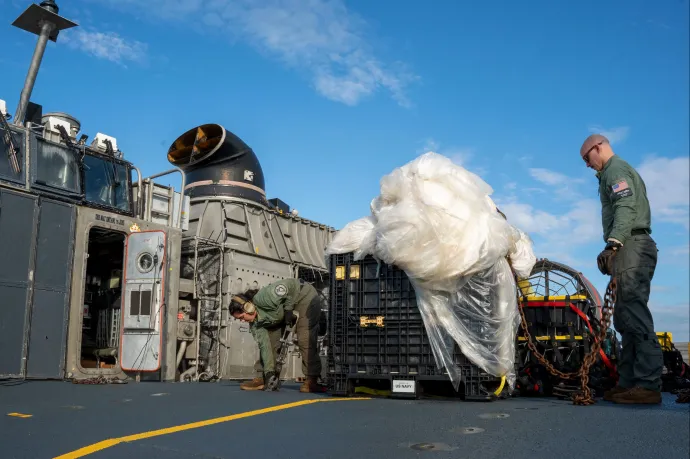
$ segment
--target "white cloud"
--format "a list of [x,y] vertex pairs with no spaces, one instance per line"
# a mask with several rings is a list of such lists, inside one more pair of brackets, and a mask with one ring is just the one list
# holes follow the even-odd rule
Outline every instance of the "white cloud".
[[431,138],[426,140],[423,147],[417,150],[418,155],[431,151],[440,154],[449,158],[456,164],[479,176],[484,180],[486,179],[482,176],[487,175],[488,169],[482,166],[472,165],[471,162],[475,155],[473,148],[465,147],[443,147],[440,143]]
[[[399,68],[385,64],[375,57],[370,44],[365,37],[366,22],[348,9],[342,0],[212,0],[204,2],[200,0],[184,0],[173,2],[162,0],[148,0],[146,8],[161,19],[180,21],[183,27],[189,28],[188,23],[202,24],[196,30],[225,34],[231,40],[245,41],[262,52],[278,58],[293,68],[309,73],[315,90],[326,98],[352,106],[381,89],[388,90],[401,106],[410,106],[404,90],[407,85],[418,78]],[[135,14],[140,14],[141,0],[106,0],[115,8],[128,10]]]
[[688,318],[690,305],[686,304],[668,305],[659,304],[652,301],[649,306],[652,312],[680,318]]
[[554,248],[562,247],[560,250],[577,245],[587,244],[601,239],[601,228],[599,203],[595,200],[590,199],[577,201],[565,214],[558,215],[538,209],[529,204],[518,202],[513,198],[505,200],[496,199],[496,202],[511,223],[531,235],[536,235],[547,241]]
[[652,19],[647,19],[647,24],[660,27],[664,29],[669,30],[671,29],[671,26],[661,21]]
[[671,249],[671,254],[674,256],[678,256],[689,255],[690,253],[690,244],[686,244],[686,245],[675,247]]
[[467,169],[471,160],[474,156],[474,150],[467,148],[450,148],[445,150],[443,154],[450,157],[453,162]]
[[555,186],[562,186],[566,185],[570,182],[579,181],[583,181],[580,179],[573,179],[563,174],[546,169],[542,168],[530,168],[529,171],[530,175],[535,179],[545,184]]
[[681,224],[686,228],[690,228],[690,157],[667,158],[663,157],[653,157],[644,161],[637,169],[645,184],[652,212],[653,224],[655,220]]
[[126,61],[143,62],[146,56],[147,49],[147,45],[141,42],[134,40],[128,40],[113,32],[92,32],[82,28],[78,29],[65,31],[62,41],[69,46],[101,59],[105,59],[123,65]]
[[524,231],[532,238],[534,245],[534,252],[537,258],[547,258],[570,266],[576,269],[585,270],[592,267],[597,252],[590,253],[591,249],[589,245],[599,242],[603,246],[599,204],[597,200],[585,199],[574,202],[570,207],[565,207],[563,213],[554,213],[543,210],[529,203],[520,202],[513,196],[506,199],[497,198],[495,202],[508,219],[511,224]]
[[593,126],[588,129],[592,133],[597,133],[607,137],[611,145],[621,142],[627,138],[629,134],[630,128],[625,126],[608,129],[603,128],[599,126]]
[[[561,173],[543,168],[529,168],[528,172],[532,178],[548,186],[546,190],[539,188],[518,188],[521,195],[531,196],[537,193],[541,195],[546,193],[550,198],[565,197],[574,202],[566,207],[560,206],[565,211],[561,214],[550,213],[525,202],[519,201],[514,194],[505,199],[497,199],[497,203],[510,221],[523,230],[542,239],[549,251],[557,251],[562,257],[575,245],[586,244],[601,238],[600,204],[597,200],[580,198],[575,186],[584,180],[571,178]],[[543,197],[539,197],[539,204],[543,207],[544,202]]]
[[562,174],[545,169],[541,168],[530,168],[529,171],[530,175],[536,180],[548,185],[558,185],[562,184],[567,181],[567,177],[563,174]]
[[[658,263],[659,266],[673,266],[673,270],[686,270],[690,269],[690,260],[688,255],[690,255],[690,246],[686,244],[679,245],[679,240],[672,237],[668,237],[657,241],[657,245],[659,246]],[[685,234],[681,240],[683,239],[687,240],[689,234]]]
[[[601,205],[597,199],[582,199],[576,192],[575,187],[582,181],[578,179],[570,179],[563,174],[542,168],[529,168],[531,177],[547,186],[547,190],[520,187],[507,191],[512,194],[507,198],[497,199],[496,202],[511,222],[531,235],[534,239],[537,256],[550,258],[568,263],[579,263],[583,247],[588,244],[599,243],[603,244],[601,222]],[[681,224],[688,228],[690,199],[689,177],[690,173],[689,157],[679,158],[650,158],[637,169],[645,181],[654,220]],[[539,192],[543,196],[545,191],[550,198],[566,196],[574,198],[571,206],[558,206],[563,211],[549,212],[544,209],[545,201],[534,192]],[[677,243],[664,251],[677,260],[686,260],[690,251],[687,244]],[[593,253],[586,256],[587,260],[585,264],[590,264]],[[527,198],[527,202],[519,200],[516,195]]]
[[[509,196],[495,201],[511,223],[525,231],[533,238],[535,255],[539,258],[547,258],[567,265],[582,272],[596,285],[603,296],[606,286],[606,277],[601,275],[596,268],[596,256],[603,247],[601,220],[601,206],[598,199],[583,199],[579,197],[569,202],[558,202],[556,192],[566,183],[574,189],[581,183],[568,178],[563,174],[546,169],[528,167],[528,174],[543,185],[543,189],[531,190],[521,186],[503,191]],[[681,223],[687,228],[690,191],[688,187],[689,158],[649,158],[638,169],[645,180],[654,220]],[[672,286],[652,284],[654,295],[667,295],[671,301],[650,300],[656,330],[672,332],[677,341],[688,341],[688,313],[687,294],[671,300],[678,289]],[[668,254],[670,263],[687,260],[690,249],[686,231],[660,253],[660,264],[668,263],[662,257]],[[545,191],[547,193],[539,195],[530,191]],[[621,137],[611,136],[614,140],[619,141]],[[666,283],[674,281],[667,279]]]
[[[559,197],[571,200],[581,199],[581,197],[577,190],[577,185],[583,182],[584,180],[580,178],[573,178],[561,173],[542,168],[529,168],[528,172],[534,179],[544,184],[549,186],[549,192]],[[536,190],[545,191],[537,188]]]

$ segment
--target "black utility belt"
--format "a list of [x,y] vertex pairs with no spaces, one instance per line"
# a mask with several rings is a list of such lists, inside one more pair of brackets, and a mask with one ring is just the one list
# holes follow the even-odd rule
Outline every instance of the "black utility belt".
[[646,235],[650,234],[650,231],[646,229],[635,229],[631,231],[631,235]]

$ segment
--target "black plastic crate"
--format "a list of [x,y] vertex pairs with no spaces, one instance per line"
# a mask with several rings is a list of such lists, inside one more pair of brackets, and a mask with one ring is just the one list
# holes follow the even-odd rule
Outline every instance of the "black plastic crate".
[[[501,379],[489,377],[474,365],[461,366],[462,380],[459,393],[455,392],[447,375],[443,378],[408,375],[377,375],[332,373],[327,376],[329,394],[337,396],[352,396],[358,392],[366,394],[378,395],[369,391],[357,391],[361,387],[381,391],[393,398],[419,398],[427,392],[436,396],[445,396],[453,398],[460,396],[468,401],[489,401],[504,396],[503,388],[504,384]],[[399,390],[392,391],[394,383]]]
[[[394,380],[397,389],[404,390],[402,381],[409,380],[415,385],[414,393],[401,393],[415,396],[419,394],[419,385],[430,381],[449,382],[449,377],[445,370],[437,368],[431,345],[416,300],[415,291],[404,271],[394,266],[379,264],[371,257],[355,262],[351,253],[331,256],[330,265],[331,293],[329,303],[329,347],[328,358],[329,384],[331,392],[338,395],[351,395],[356,380],[380,381],[392,388]],[[463,373],[463,392],[466,399],[492,399],[493,393],[500,385],[500,380],[484,372],[466,358],[456,345],[453,360]],[[481,323],[475,322],[466,325],[477,332],[481,332]]]
[[[545,356],[556,369],[565,373],[578,371],[584,361],[585,356],[591,351],[589,334],[581,339],[577,339],[537,340],[533,338],[532,341],[536,346],[539,353]],[[526,339],[520,337],[516,346],[516,365],[519,371],[531,365],[540,364],[540,362],[529,348]]]
[[[565,380],[556,375],[550,374],[529,348],[524,337],[519,336],[516,351],[516,392],[524,396],[540,395],[555,395],[559,397],[570,396],[568,390],[579,390],[579,380]],[[531,340],[535,344],[539,353],[545,357],[556,370],[566,373],[577,372],[583,364],[586,356],[591,352],[592,336],[585,333],[576,339],[565,337]],[[609,336],[602,347],[589,371],[589,386],[598,397],[616,384],[615,367],[619,361],[619,344]],[[606,355],[607,363],[601,357],[602,351]]]
[[586,317],[589,311],[589,302],[571,298],[567,296],[554,298],[540,298],[528,301],[522,301],[522,307],[530,334],[534,337],[547,337],[560,339],[580,339],[584,333],[589,331],[587,324],[580,314],[573,309],[575,309]]

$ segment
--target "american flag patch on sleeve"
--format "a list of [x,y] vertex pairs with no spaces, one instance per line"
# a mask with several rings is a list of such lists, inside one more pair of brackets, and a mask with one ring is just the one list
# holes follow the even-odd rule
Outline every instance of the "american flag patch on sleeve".
[[631,189],[628,185],[627,180],[623,179],[617,182],[611,187],[612,189],[613,198],[616,199],[630,196],[633,194]]
[[612,186],[613,191],[616,192],[622,191],[628,189],[628,185],[626,180],[622,180]]

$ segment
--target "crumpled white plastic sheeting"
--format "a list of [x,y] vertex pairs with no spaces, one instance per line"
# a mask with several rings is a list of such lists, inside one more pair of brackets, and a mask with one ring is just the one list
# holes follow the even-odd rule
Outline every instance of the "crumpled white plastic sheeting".
[[468,359],[491,375],[505,378],[511,389],[515,382],[514,366],[515,338],[519,321],[515,282],[511,270],[511,265],[519,277],[528,277],[536,261],[529,236],[509,223],[498,211],[490,196],[494,190],[478,176],[455,164],[449,159],[432,151],[382,177],[380,195],[371,202],[371,216],[351,222],[338,232],[326,250],[326,254],[354,252],[355,261],[371,255],[380,261],[404,270],[415,288],[418,303],[439,369],[446,368],[457,391],[461,380],[461,370],[453,361],[456,345]]

